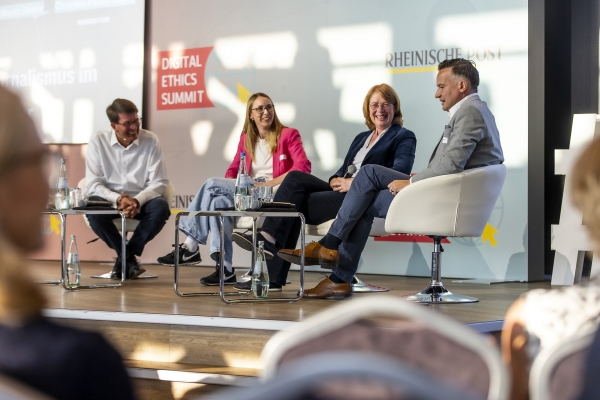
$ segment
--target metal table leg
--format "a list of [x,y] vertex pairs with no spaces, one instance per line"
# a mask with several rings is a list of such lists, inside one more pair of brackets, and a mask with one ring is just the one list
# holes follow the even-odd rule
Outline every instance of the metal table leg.
[[[65,215],[60,212],[54,211],[46,211],[42,214],[53,215],[58,215],[60,219],[61,235],[61,261],[64,256],[65,248],[64,250],[65,244]],[[41,284],[49,284],[58,285],[63,283],[62,272],[61,275],[61,279],[55,280],[48,280],[36,281],[36,283]]]
[[75,287],[68,286],[67,273],[66,236],[66,216],[69,215],[96,214],[119,214],[121,217],[122,233],[122,254],[125,254],[126,248],[126,231],[125,233],[126,217],[122,212],[115,210],[116,211],[82,210],[57,210],[53,211],[46,211],[42,214],[58,215],[61,222],[61,280],[37,281],[37,283],[44,284],[62,284],[64,288],[69,291],[73,291],[81,289],[89,289],[113,287],[119,287],[123,286],[126,276],[126,268],[125,257],[122,257],[122,274],[120,283],[110,284],[88,285],[82,285]]
[[[225,297],[225,293],[223,291],[223,281],[224,273],[223,260],[221,260],[220,285],[221,300],[228,304],[241,303],[266,302],[296,302],[302,298],[304,291],[304,285],[305,247],[305,219],[302,214],[298,213],[298,216],[301,220],[301,249],[300,272],[300,290],[295,298],[275,298],[257,299],[253,298],[247,299],[238,299],[230,300]],[[257,232],[256,225],[256,217],[253,217],[253,242],[252,261],[251,268],[253,268],[256,260],[256,236]],[[221,232],[221,238],[223,241],[223,232]]]
[[[72,287],[68,286],[67,273],[67,266],[65,252],[65,238],[66,222],[65,225],[62,236],[62,271],[63,287],[69,291],[74,291],[82,289],[111,288],[123,286],[126,278],[126,261],[124,256],[126,251],[126,230],[125,232],[126,219],[125,214],[119,211],[121,217],[122,233],[121,271],[122,271],[120,283],[109,284],[83,285]],[[79,214],[91,213],[91,212],[79,212]]]
[[[175,243],[174,266],[174,290],[177,295],[181,297],[210,296],[219,295],[222,301],[228,304],[237,303],[262,302],[294,302],[299,300],[302,296],[304,292],[304,277],[305,221],[303,214],[295,212],[287,217],[296,217],[301,219],[301,250],[302,252],[300,270],[300,290],[295,298],[240,299],[232,300],[226,298],[226,295],[244,295],[248,294],[236,291],[232,292],[225,292],[224,283],[224,220],[225,216],[234,216],[239,214],[229,211],[217,212],[207,211],[191,212],[185,211],[177,214],[175,218]],[[215,216],[219,218],[220,222],[220,236],[221,242],[220,249],[219,292],[189,292],[185,293],[179,290],[179,223],[181,216],[190,216]],[[250,212],[245,215],[250,216],[253,220],[253,240],[255,245],[257,231],[256,222],[258,217],[264,213],[256,212]],[[256,247],[254,244],[252,252],[251,261],[253,267],[256,259]]]

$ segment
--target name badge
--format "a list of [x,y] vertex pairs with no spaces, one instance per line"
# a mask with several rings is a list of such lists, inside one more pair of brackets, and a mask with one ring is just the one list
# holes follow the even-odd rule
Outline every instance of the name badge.
[[284,154],[281,154],[279,157],[280,162],[282,160],[286,160],[287,158],[288,157]]
[[447,137],[443,137],[442,139],[442,143],[445,144],[448,142],[448,138]]

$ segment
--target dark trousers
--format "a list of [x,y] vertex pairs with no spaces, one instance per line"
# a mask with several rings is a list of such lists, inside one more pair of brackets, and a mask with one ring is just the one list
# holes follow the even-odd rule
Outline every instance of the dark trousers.
[[[146,244],[154,238],[162,229],[170,216],[170,212],[169,205],[163,197],[157,197],[147,202],[142,206],[140,212],[133,218],[140,221],[126,247],[126,259],[133,255],[140,256]],[[111,249],[115,250],[120,260],[121,252],[122,240],[121,235],[113,222],[115,218],[115,214],[91,214],[87,216],[92,229]],[[106,200],[98,196],[91,196],[89,200]]]
[[389,192],[388,185],[395,180],[408,180],[411,176],[379,165],[366,165],[361,168],[353,181],[334,222],[330,228],[328,233],[340,239],[343,243],[338,247],[339,257],[337,268],[332,271],[336,276],[347,282],[351,282],[357,270],[361,254],[367,242],[374,218],[385,218],[394,196]]
[[[328,183],[312,175],[298,171],[290,171],[282,182],[274,197],[274,202],[289,202],[296,205],[296,210],[304,214],[306,223],[316,225],[335,218],[344,200],[345,194],[333,191]],[[291,249],[295,249],[299,237],[301,224],[299,218],[285,218],[271,217],[266,219],[261,230],[273,236],[278,241],[278,247]],[[281,285],[285,284],[290,267],[290,263],[283,260],[278,257],[267,261],[270,281]]]

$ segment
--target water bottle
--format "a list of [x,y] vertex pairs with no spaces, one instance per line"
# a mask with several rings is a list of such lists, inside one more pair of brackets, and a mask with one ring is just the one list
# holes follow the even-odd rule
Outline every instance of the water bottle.
[[55,199],[55,209],[60,210],[65,210],[70,208],[70,203],[69,188],[67,179],[66,162],[64,158],[61,158],[61,164],[56,188]]
[[252,193],[252,187],[248,173],[246,163],[246,156],[245,152],[240,152],[240,163],[238,169],[238,174],[236,180],[234,196],[234,205],[236,211],[244,211],[252,207],[253,194]]
[[70,247],[67,259],[67,285],[70,287],[77,287],[80,285],[81,269],[76,242],[75,235],[72,235]]
[[253,269],[251,278],[252,280],[252,293],[255,298],[267,298],[269,289],[269,277],[264,250],[264,242],[259,240],[255,264]]

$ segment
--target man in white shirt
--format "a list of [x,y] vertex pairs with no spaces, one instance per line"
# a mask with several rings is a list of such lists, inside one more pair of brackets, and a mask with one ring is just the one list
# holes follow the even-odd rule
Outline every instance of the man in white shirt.
[[126,255],[121,254],[121,236],[113,223],[114,215],[88,215],[88,219],[93,230],[109,247],[116,251],[118,257],[110,277],[117,279],[121,277],[121,257],[126,257],[127,279],[133,279],[146,271],[137,262],[136,257],[141,255],[146,244],[160,232],[170,215],[169,204],[162,196],[169,183],[159,141],[154,133],[140,128],[141,122],[136,105],[127,99],[116,99],[106,110],[112,129],[99,131],[92,136],[88,145],[86,159],[86,176],[87,188],[90,200],[107,200],[111,202],[129,218],[134,218],[140,221],[126,247]]

